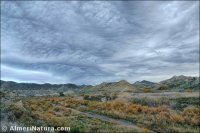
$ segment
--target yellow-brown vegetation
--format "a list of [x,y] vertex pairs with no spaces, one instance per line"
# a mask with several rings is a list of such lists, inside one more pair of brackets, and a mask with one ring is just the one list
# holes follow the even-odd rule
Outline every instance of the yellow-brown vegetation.
[[[138,104],[128,102],[124,102],[117,100],[105,102],[101,102],[86,100],[77,99],[73,98],[67,98],[53,97],[51,98],[38,100],[27,101],[29,102],[25,104],[27,108],[30,108],[32,112],[32,115],[36,118],[44,120],[49,122],[49,125],[64,125],[63,121],[65,121],[63,117],[72,117],[73,115],[72,111],[73,112],[70,108],[74,109],[79,110],[81,106],[84,106],[83,111],[90,111],[101,114],[111,116],[109,117],[121,118],[119,119],[137,120],[141,123],[149,125],[154,124],[158,127],[162,127],[162,125],[166,123],[177,124],[185,124],[195,126],[199,126],[200,124],[200,109],[197,107],[190,107],[186,108],[182,111],[177,112],[177,111],[172,110],[169,106],[165,105],[154,107]],[[144,128],[144,132],[149,131]]]

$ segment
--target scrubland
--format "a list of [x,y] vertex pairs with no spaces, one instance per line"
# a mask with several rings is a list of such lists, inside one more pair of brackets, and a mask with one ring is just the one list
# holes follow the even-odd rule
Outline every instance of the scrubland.
[[[17,119],[27,125],[35,125],[42,126],[40,125],[53,126],[71,126],[71,132],[164,132],[178,132],[182,133],[184,132],[193,133],[199,133],[200,119],[199,97],[189,97],[171,98],[163,97],[157,98],[147,97],[143,98],[133,97],[129,102],[125,102],[118,100],[112,100],[104,102],[92,100],[85,100],[79,97],[71,97],[36,97],[23,99],[20,103],[24,105],[14,104],[10,105],[9,109],[13,111]],[[104,121],[94,118],[89,117],[80,112],[87,112],[101,115],[120,120],[125,120],[130,122],[134,125],[138,126],[142,130],[138,130],[127,126],[117,124],[110,122]]]

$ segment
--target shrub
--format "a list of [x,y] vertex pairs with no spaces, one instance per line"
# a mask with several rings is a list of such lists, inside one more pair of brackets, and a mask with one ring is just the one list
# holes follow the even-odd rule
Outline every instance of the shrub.
[[169,88],[167,86],[163,85],[159,87],[158,90],[167,90]]
[[199,105],[199,97],[183,97],[179,98],[173,99],[171,100],[175,102],[178,104],[192,105]]
[[200,116],[200,109],[197,107],[191,106],[193,107],[189,107],[185,108],[182,114],[184,116],[192,117],[199,116]]
[[10,111],[12,111],[17,119],[20,119],[21,117],[24,113],[24,111],[14,105],[11,105],[9,108]]
[[151,89],[150,88],[146,88],[142,91],[145,93],[151,93]]
[[143,133],[148,133],[148,129],[144,128],[143,129]]
[[170,114],[170,120],[176,123],[184,123],[184,117],[180,116],[182,115],[174,114]]
[[146,98],[134,98],[132,99],[132,103],[144,105],[150,106],[153,107],[151,106],[155,107],[163,105],[167,105],[171,103],[170,102],[168,98],[148,98],[144,97]]
[[55,106],[54,111],[59,112],[60,110],[57,106],[56,108]]
[[200,116],[195,116],[197,117],[193,117],[191,121],[191,124],[196,126],[200,126]]
[[60,92],[59,95],[60,96],[62,97],[65,96],[63,92]]
[[89,100],[89,95],[84,95],[83,99],[85,100]]
[[184,91],[187,92],[192,93],[192,89],[189,88]]

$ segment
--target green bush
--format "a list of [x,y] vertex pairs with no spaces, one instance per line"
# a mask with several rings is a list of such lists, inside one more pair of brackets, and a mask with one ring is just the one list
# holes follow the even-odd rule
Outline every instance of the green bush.
[[63,92],[61,92],[60,91],[59,96],[63,97],[61,96],[65,96]]
[[130,101],[135,104],[139,104],[149,106],[154,106],[155,107],[163,105],[169,105],[170,103],[169,99],[167,98],[163,98],[165,97],[161,98],[156,98],[158,99],[154,98],[135,98]]

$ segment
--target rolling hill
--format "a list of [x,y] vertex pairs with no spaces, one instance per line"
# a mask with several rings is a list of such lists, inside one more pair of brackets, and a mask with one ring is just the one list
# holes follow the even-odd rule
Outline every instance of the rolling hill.
[[1,90],[8,90],[16,92],[19,94],[22,94],[26,96],[45,95],[49,95],[57,93],[63,92],[67,94],[74,94],[72,93],[79,94],[103,95],[107,94],[112,95],[116,95],[120,96],[130,94],[134,92],[150,92],[177,91],[184,91],[189,90],[194,91],[198,91],[200,86],[199,81],[199,77],[194,77],[186,76],[180,75],[182,76],[173,76],[172,78],[156,83],[144,80],[142,81],[138,81],[132,84],[126,81],[127,80],[122,80],[118,82],[104,82],[98,85],[93,86],[91,85],[83,85],[69,84],[71,83],[65,84],[51,84],[47,83],[43,84],[29,83],[18,83],[10,81],[2,81],[1,79]]

